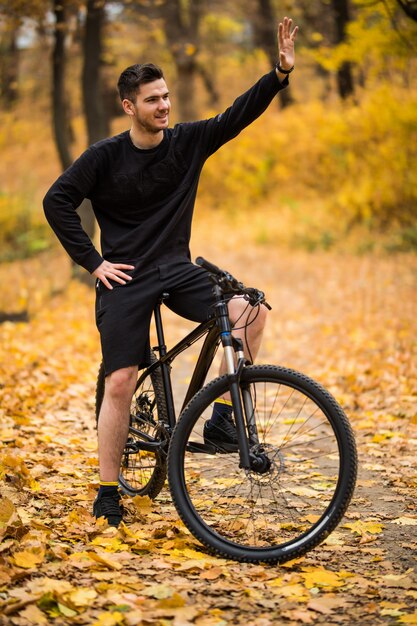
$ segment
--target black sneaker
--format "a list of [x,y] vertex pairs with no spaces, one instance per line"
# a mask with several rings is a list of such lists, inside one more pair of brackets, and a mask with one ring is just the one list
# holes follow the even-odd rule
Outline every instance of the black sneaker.
[[109,526],[118,527],[123,518],[123,508],[120,503],[121,497],[119,493],[115,493],[117,494],[97,496],[93,505],[93,514],[96,518],[103,517],[108,521]]
[[207,420],[205,423],[203,432],[205,444],[214,446],[218,452],[222,453],[233,452],[237,452],[238,450],[237,432],[234,424],[232,418],[222,415],[217,415],[215,424],[211,424],[211,420]]

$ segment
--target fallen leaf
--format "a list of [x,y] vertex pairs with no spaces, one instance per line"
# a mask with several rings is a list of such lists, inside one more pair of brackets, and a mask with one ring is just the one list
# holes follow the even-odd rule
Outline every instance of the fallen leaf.
[[32,604],[20,612],[19,615],[30,623],[37,625],[48,624],[48,620],[44,613],[34,604]]
[[99,553],[89,551],[91,552],[87,552],[88,557],[94,561],[110,569],[115,570],[120,570],[124,567],[120,563],[115,561],[106,555]]
[[391,520],[391,524],[392,523],[400,525],[404,525],[417,526],[417,518],[413,517],[410,517],[405,516],[398,518]]
[[335,588],[344,586],[346,583],[344,579],[345,575],[343,576],[339,573],[335,572],[319,567],[311,567],[308,571],[304,571],[300,574],[304,579],[305,584],[307,588],[319,587],[330,588],[335,587]]
[[417,611],[412,614],[410,614],[404,615],[399,618],[399,622],[407,624],[417,624]]
[[16,566],[26,569],[30,569],[33,568],[43,562],[45,555],[44,550],[41,549],[37,550],[25,550],[18,552],[14,553],[12,559]]
[[159,599],[171,598],[175,591],[172,587],[162,584],[157,584],[159,585],[154,585],[143,590],[141,595],[150,596],[154,598]]

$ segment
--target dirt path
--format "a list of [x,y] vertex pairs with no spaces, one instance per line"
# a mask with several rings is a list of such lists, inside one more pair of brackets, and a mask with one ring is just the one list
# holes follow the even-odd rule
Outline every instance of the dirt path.
[[[417,624],[416,536],[417,356],[417,258],[409,257],[383,259],[281,253],[262,248],[220,258],[208,241],[198,252],[217,261],[248,283],[264,288],[273,307],[260,360],[298,368],[326,385],[344,406],[354,426],[360,455],[358,486],[346,518],[324,544],[302,559],[280,566],[243,565],[209,556],[180,524],[166,490],[154,505],[143,499],[129,505],[129,524],[126,531],[102,530],[89,514],[96,487],[96,449],[93,416],[94,380],[99,351],[92,313],[92,294],[77,284],[37,312],[29,324],[1,324],[0,402],[1,432],[0,467],[1,486],[0,515],[0,622],[6,624],[96,624],[202,626],[237,624],[257,626],[308,624]],[[177,396],[183,393],[194,355],[184,355],[174,375]],[[166,315],[170,342],[183,333],[190,325]]]

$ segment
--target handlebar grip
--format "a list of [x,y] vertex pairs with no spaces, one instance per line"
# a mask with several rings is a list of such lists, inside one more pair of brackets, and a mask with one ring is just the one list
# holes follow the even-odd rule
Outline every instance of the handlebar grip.
[[195,263],[211,273],[218,276],[222,276],[224,273],[220,268],[206,260],[202,257],[200,256],[196,258]]

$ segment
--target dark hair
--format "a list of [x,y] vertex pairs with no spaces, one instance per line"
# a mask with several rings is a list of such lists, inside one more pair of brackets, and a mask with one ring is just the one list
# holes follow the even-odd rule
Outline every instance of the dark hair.
[[152,82],[159,79],[164,78],[162,69],[151,63],[145,64],[137,64],[130,66],[123,71],[120,76],[117,85],[119,91],[120,99],[122,100],[126,98],[134,102],[136,100],[136,96],[141,84]]

